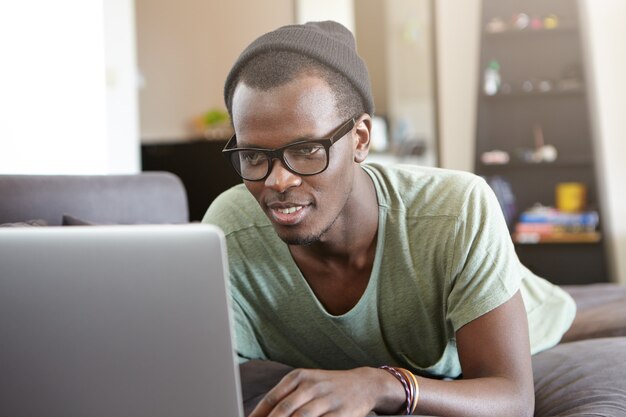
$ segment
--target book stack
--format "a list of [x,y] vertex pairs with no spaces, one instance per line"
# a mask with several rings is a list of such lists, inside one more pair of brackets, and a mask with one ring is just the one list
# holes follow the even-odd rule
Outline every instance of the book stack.
[[596,211],[574,212],[563,212],[552,207],[540,206],[536,206],[521,213],[519,220],[515,227],[513,238],[514,242],[527,244],[546,243],[579,243],[596,242],[600,240],[600,234],[597,230],[599,221],[599,216]]

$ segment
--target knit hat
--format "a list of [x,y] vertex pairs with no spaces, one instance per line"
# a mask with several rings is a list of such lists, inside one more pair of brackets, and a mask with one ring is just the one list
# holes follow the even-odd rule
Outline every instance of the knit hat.
[[228,95],[233,83],[237,81],[238,73],[252,58],[265,52],[282,50],[300,53],[324,64],[345,76],[361,96],[367,113],[373,116],[374,106],[369,77],[367,67],[356,51],[356,43],[353,35],[345,26],[333,21],[324,21],[322,22],[309,22],[304,24],[284,26],[261,36],[251,43],[240,55],[228,74],[225,84],[224,91],[225,101],[228,101]]

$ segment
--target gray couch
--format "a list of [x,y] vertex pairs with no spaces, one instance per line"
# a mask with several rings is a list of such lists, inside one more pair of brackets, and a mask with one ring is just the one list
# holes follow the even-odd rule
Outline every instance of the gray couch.
[[[626,416],[626,287],[610,284],[599,284],[590,286],[563,287],[576,299],[578,311],[575,323],[558,346],[533,356],[536,398],[535,416]],[[34,176],[0,175],[0,224],[32,222],[55,226],[81,223],[110,224],[187,223],[189,219],[185,189],[179,179],[172,174],[152,172],[135,175],[96,176]],[[292,368],[280,364],[270,368],[251,362],[241,368],[245,407],[248,412],[277,381]]]
[[188,223],[189,217],[185,188],[179,178],[172,174],[163,172],[152,172],[130,175],[0,175],[0,224],[27,222],[36,222],[47,225],[56,226],[71,223],[81,220],[87,223],[102,224],[139,224]]

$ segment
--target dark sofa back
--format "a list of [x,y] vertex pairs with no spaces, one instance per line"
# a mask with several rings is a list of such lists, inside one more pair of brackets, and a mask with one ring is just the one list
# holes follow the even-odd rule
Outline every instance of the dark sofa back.
[[186,191],[180,179],[171,173],[159,172],[122,175],[0,175],[0,224],[42,219],[49,225],[61,225],[65,215],[96,224],[142,224],[187,223],[189,219]]

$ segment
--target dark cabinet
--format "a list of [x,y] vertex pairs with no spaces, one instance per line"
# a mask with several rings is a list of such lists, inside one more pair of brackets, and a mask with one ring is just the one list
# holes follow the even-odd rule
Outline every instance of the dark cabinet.
[[221,140],[195,140],[191,141],[145,144],[141,148],[142,166],[142,171],[167,171],[178,175],[186,188],[188,198],[190,221],[198,221],[202,219],[210,203],[222,192],[236,184],[241,183],[241,179],[237,175],[224,157],[221,152],[226,142]]
[[[516,208],[510,224],[518,255],[523,263],[536,273],[558,284],[578,284],[609,281],[602,235],[602,211],[598,197],[598,187],[593,155],[593,141],[584,71],[577,3],[570,0],[483,0],[480,68],[475,163],[475,172],[489,179],[496,177],[510,186],[511,202]],[[586,192],[585,204],[581,211],[597,213],[600,221],[593,231],[545,234],[546,225],[518,226],[520,213],[536,205],[557,207],[556,188],[562,183],[576,183]],[[515,230],[539,230],[531,235],[537,239],[521,239]]]

